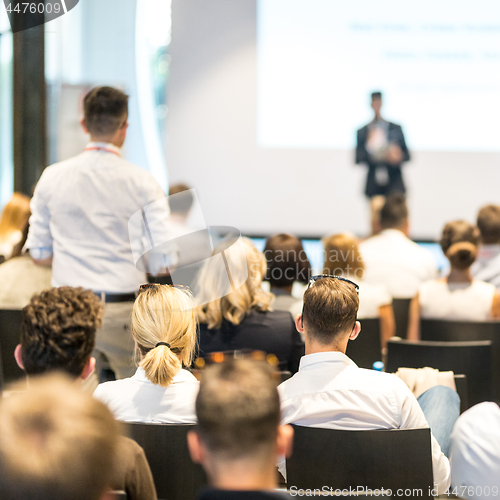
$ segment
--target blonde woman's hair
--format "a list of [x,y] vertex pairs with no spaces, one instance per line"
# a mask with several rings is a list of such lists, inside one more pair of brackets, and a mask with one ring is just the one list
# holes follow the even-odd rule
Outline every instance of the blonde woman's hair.
[[27,226],[30,214],[30,198],[22,193],[15,192],[10,200],[5,206],[0,216],[0,243],[9,243],[15,239],[13,238],[17,235],[19,241],[14,243],[14,245],[20,241]]
[[235,325],[239,325],[247,313],[253,309],[264,311],[269,310],[273,294],[264,291],[261,286],[267,267],[264,255],[258,251],[250,240],[242,237],[236,240],[225,241],[219,244],[214,250],[213,255],[222,254],[222,258],[212,257],[202,269],[198,278],[197,310],[199,322],[207,324],[209,329],[219,328],[225,319]]
[[350,275],[362,280],[364,269],[364,263],[361,255],[356,237],[348,233],[342,233],[329,236],[322,239],[325,253],[324,268],[324,273],[332,275],[341,275],[339,276]]
[[[166,387],[170,385],[173,379],[182,367],[191,365],[196,346],[197,334],[197,323],[192,294],[188,290],[165,285],[152,285],[139,293],[133,308],[131,328],[133,336],[137,343],[142,358],[139,364],[144,370],[147,378],[154,384]],[[161,344],[157,346],[161,342],[170,346]]]

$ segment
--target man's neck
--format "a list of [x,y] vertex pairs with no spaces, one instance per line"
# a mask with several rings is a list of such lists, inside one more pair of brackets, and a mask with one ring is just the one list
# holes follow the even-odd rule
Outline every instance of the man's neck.
[[325,345],[320,343],[308,340],[306,336],[305,349],[305,355],[326,352],[340,352],[344,354],[346,353],[347,345],[347,341],[345,342],[337,343],[329,345]]
[[97,137],[91,136],[90,139],[91,142],[94,143],[110,144],[120,149],[123,145],[124,144],[117,139],[113,137]]
[[231,461],[233,462],[216,463],[212,462],[211,470],[207,471],[210,479],[211,486],[217,489],[225,490],[248,491],[271,490],[277,488],[276,479],[276,470],[273,463],[266,464],[266,466],[256,467],[248,461]]

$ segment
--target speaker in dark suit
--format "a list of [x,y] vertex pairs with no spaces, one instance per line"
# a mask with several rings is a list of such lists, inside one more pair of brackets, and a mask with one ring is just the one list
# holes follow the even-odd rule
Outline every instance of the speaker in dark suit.
[[410,157],[405,141],[401,126],[384,120],[380,114],[382,102],[382,96],[380,92],[373,92],[371,106],[376,114],[373,121],[357,131],[356,163],[368,165],[368,172],[365,190],[365,195],[369,198],[380,195],[385,196],[392,192],[405,193],[406,189],[403,181],[401,169],[402,163],[408,161]]

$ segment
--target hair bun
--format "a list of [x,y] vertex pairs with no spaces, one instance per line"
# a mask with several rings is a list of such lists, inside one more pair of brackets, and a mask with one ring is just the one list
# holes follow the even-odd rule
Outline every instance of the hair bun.
[[475,260],[477,256],[477,248],[472,242],[463,241],[452,244],[446,253],[446,255],[450,261],[451,265],[455,268],[460,270],[464,270],[469,268]]

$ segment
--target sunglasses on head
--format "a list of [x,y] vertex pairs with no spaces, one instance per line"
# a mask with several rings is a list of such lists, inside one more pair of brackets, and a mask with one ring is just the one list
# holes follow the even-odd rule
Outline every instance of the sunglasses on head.
[[139,293],[140,293],[148,289],[157,289],[157,287],[166,286],[183,290],[191,291],[190,287],[182,285],[174,284],[166,284],[152,283],[148,283],[146,284],[140,285],[139,289]]
[[[355,289],[358,296],[359,296],[359,285],[358,285],[352,281],[342,277],[333,275],[322,274],[320,275],[315,275],[310,278],[307,288],[308,289],[316,282],[322,279],[331,279],[343,281],[348,283],[354,286]],[[302,327],[303,325],[304,303],[303,305],[301,317]],[[355,325],[356,323],[356,318],[355,320]]]

